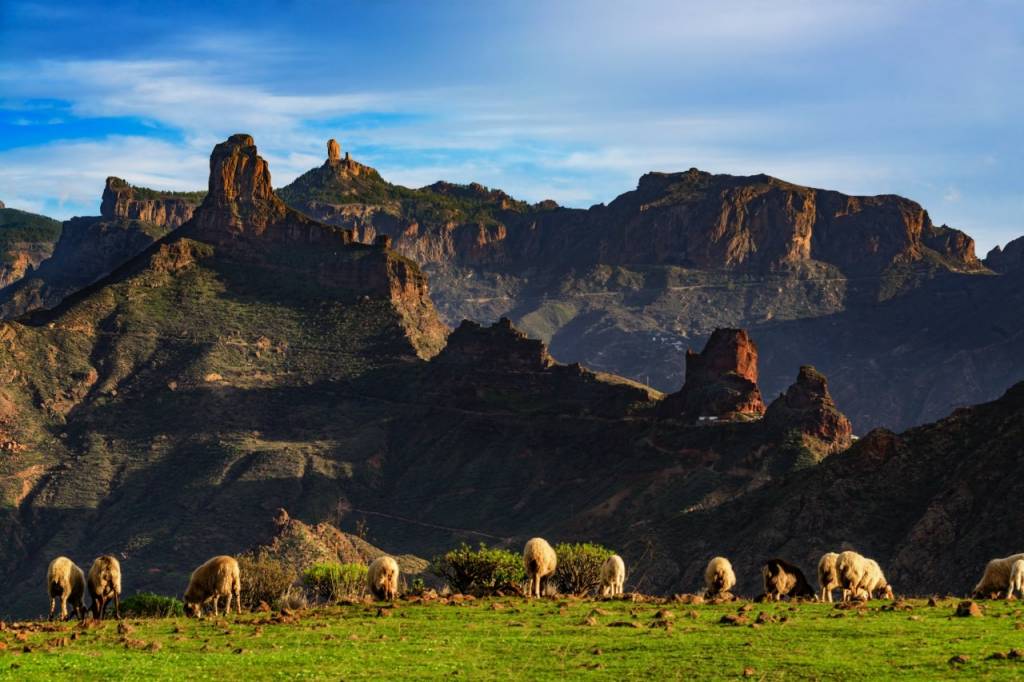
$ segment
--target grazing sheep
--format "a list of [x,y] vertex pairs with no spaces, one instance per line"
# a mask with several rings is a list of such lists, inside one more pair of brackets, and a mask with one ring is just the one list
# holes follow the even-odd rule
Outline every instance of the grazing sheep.
[[723,557],[714,557],[708,564],[705,571],[706,597],[713,597],[729,593],[736,583],[736,578],[733,569],[729,560]]
[[50,599],[49,620],[53,619],[57,600],[60,600],[60,619],[65,621],[68,617],[67,607],[69,600],[78,619],[84,619],[85,615],[84,599],[85,589],[85,577],[83,571],[68,558],[62,556],[53,560],[48,566],[47,579],[48,595]]
[[983,576],[973,590],[973,597],[978,598],[988,598],[994,593],[1006,591],[1009,597],[1011,571],[1014,563],[1019,560],[1024,559],[1024,553],[1021,553],[1002,558],[992,559],[986,566]]
[[369,592],[379,601],[392,601],[396,598],[398,591],[399,567],[395,559],[389,556],[380,556],[371,563],[368,569],[367,578]]
[[239,563],[231,556],[218,556],[212,558],[200,566],[192,573],[188,587],[184,595],[185,609],[187,615],[197,617],[202,615],[202,604],[212,601],[215,616],[219,616],[218,603],[221,596],[226,598],[226,613],[230,615],[232,596],[235,600],[237,612],[241,615],[240,591],[241,587]]
[[603,596],[617,596],[623,594],[623,586],[626,574],[624,560],[616,554],[611,556],[602,564],[600,574],[600,594]]
[[783,596],[796,597],[814,597],[815,593],[800,568],[784,560],[775,558],[767,560],[762,567],[762,572],[764,580],[765,598],[778,602]]
[[879,592],[886,598],[892,598],[893,592],[877,562],[852,551],[845,551],[838,556],[836,563],[836,570],[841,586],[844,591],[843,600],[847,601],[852,598],[858,598],[862,596],[868,600],[876,597]]
[[1024,597],[1024,559],[1019,559],[1013,562],[1011,569],[1008,589],[1006,598],[1009,600],[1015,591]]
[[557,556],[554,550],[548,542],[541,538],[532,538],[526,544],[523,551],[523,562],[529,581],[529,589],[528,596],[540,598],[542,580],[554,574],[557,566]]
[[94,618],[101,621],[107,605],[112,598],[114,602],[116,619],[120,620],[119,601],[121,590],[121,573],[119,561],[115,557],[108,555],[97,557],[93,563],[88,574],[87,585],[92,601],[91,609]]
[[[833,602],[833,590],[841,586],[836,570],[836,564],[839,554],[834,552],[829,552],[821,556],[819,561],[817,571],[820,590],[820,600],[823,602]],[[845,600],[845,590],[842,598]]]

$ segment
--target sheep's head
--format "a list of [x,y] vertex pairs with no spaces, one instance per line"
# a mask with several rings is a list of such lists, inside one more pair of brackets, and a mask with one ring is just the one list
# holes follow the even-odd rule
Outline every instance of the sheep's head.
[[891,585],[886,584],[881,590],[885,599],[894,599],[894,593]]
[[201,616],[201,608],[200,604],[195,602],[191,602],[186,599],[184,602],[184,612],[187,617],[193,617],[197,618]]

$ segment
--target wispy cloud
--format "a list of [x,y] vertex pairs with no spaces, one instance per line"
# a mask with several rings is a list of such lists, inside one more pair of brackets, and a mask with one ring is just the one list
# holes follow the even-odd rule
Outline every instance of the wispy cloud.
[[[1024,55],[1024,11],[1007,3],[904,2],[783,0],[703,3],[654,0],[625,4],[608,0],[554,3],[532,0],[502,5],[391,3],[291,3],[285,12],[277,3],[251,0],[244,24],[215,3],[150,10],[82,0],[69,6],[12,1],[0,50],[0,126],[7,124],[0,150],[0,199],[60,215],[95,209],[104,176],[118,173],[137,183],[170,188],[203,187],[211,145],[236,131],[253,133],[279,187],[323,159],[325,138],[339,137],[345,147],[393,180],[415,186],[441,179],[483,182],[529,200],[549,198],[581,207],[614,198],[646,171],[700,169],[741,174],[763,172],[797,182],[855,193],[902,193],[922,202],[936,219],[969,229],[985,247],[1020,231],[1024,92],[1017,72]],[[87,34],[76,12],[94,18]]]

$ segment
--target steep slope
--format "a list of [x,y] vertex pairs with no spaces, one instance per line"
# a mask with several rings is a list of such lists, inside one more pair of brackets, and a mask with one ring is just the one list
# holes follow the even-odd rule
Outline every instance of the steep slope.
[[50,256],[60,233],[60,223],[47,217],[6,207],[0,201],[0,289],[8,286],[21,278]]
[[[968,593],[980,576],[988,559],[1021,551],[1019,529],[1024,521],[1024,512],[1014,503],[1023,493],[1021,444],[1024,440],[1024,382],[994,402],[960,410],[945,419],[898,435],[884,430],[874,431],[847,451],[715,510],[678,515],[657,528],[667,546],[678,544],[681,555],[715,551],[730,557],[737,568],[743,592],[757,592],[760,581],[757,562],[768,556],[789,556],[810,570],[824,551],[852,548],[878,559],[898,593]],[[700,563],[694,560],[681,573],[679,587],[691,587],[699,581]]]
[[[278,191],[289,204],[319,219],[352,229],[357,240],[370,242],[382,233],[391,237],[397,250],[419,261],[431,276],[433,297],[443,318],[453,325],[466,318],[485,323],[505,316],[529,335],[548,342],[555,358],[642,381],[666,392],[681,386],[686,349],[701,346],[720,326],[751,329],[764,347],[762,384],[767,396],[781,392],[808,357],[830,375],[845,367],[839,400],[860,432],[881,424],[901,428],[947,414],[949,402],[917,408],[921,383],[956,395],[956,405],[991,399],[1024,374],[1005,375],[990,382],[952,383],[932,380],[933,365],[915,360],[920,355],[897,344],[879,349],[883,355],[904,352],[903,381],[879,386],[873,357],[852,343],[879,328],[909,333],[898,314],[902,304],[884,305],[915,293],[958,288],[984,290],[992,273],[976,258],[972,239],[958,230],[933,224],[921,205],[898,196],[857,197],[795,185],[765,175],[745,176],[714,175],[693,169],[682,173],[646,173],[635,190],[588,210],[564,209],[549,201],[532,206],[478,185],[461,186],[439,183],[415,191],[390,184],[373,169],[340,155]],[[786,340],[772,332],[817,319],[822,327],[841,320],[847,352],[828,354],[813,340]],[[982,342],[968,337],[954,353]]]
[[77,217],[65,222],[51,256],[40,263],[37,269],[12,285],[0,290],[0,319],[10,319],[35,310],[55,307],[68,296],[111,272],[141,252],[156,240],[187,221],[203,196],[202,192],[184,193],[159,192],[145,188],[134,187],[119,178],[109,177],[106,182],[101,204],[101,217]]
[[[323,493],[346,482],[345,450],[357,441],[374,442],[374,421],[389,421],[391,414],[374,414],[361,432],[361,409],[346,410],[332,385],[388,364],[404,364],[435,353],[447,333],[430,306],[425,281],[415,265],[381,247],[353,244],[345,232],[317,224],[285,208],[269,191],[269,174],[247,136],[236,136],[216,149],[211,162],[211,190],[194,219],[107,278],[68,298],[56,310],[0,326],[0,403],[8,455],[0,458],[4,510],[0,514],[0,573],[38,578],[38,558],[50,553],[115,551],[136,561],[136,585],[147,585],[143,572],[168,591],[202,555],[222,549],[239,552],[255,540],[249,522],[269,499],[315,517],[338,499]],[[209,216],[227,214],[238,221],[220,224]]]
[[240,552],[268,539],[268,516],[280,506],[309,526],[328,521],[346,530],[365,520],[370,542],[396,553],[430,556],[463,540],[517,544],[539,531],[556,539],[607,538],[616,518],[640,527],[684,507],[710,508],[785,474],[798,460],[800,423],[784,429],[758,420],[699,426],[656,414],[661,394],[629,381],[554,362],[543,345],[503,322],[486,327],[466,322],[448,337],[431,305],[425,278],[415,265],[381,244],[357,244],[351,231],[322,225],[284,206],[270,190],[270,174],[249,136],[237,135],[213,149],[209,192],[191,219],[112,274],[46,311],[0,326],[0,442],[0,572],[6,613],[36,613],[41,604],[38,586],[49,557],[64,553],[83,563],[103,551],[122,557],[126,589],[179,593],[191,568],[212,554]]

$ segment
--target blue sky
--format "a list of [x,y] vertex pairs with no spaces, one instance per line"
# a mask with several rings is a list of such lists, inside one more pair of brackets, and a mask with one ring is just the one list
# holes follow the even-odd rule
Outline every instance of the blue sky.
[[97,213],[104,177],[117,174],[136,184],[177,190],[205,187],[211,146],[233,132],[253,133],[279,187],[323,160],[326,138],[337,137],[355,158],[375,166],[391,181],[419,187],[439,179],[482,182],[531,201],[550,198],[575,207],[610,201],[649,170],[701,169],[742,174],[767,173],[795,182],[860,194],[899,193],[922,202],[936,222],[960,227],[977,239],[981,253],[1024,232],[1024,3],[1009,1],[708,2],[656,1],[401,2],[394,0],[319,3],[294,1],[219,3],[28,2],[0,0],[0,201],[58,217]]

